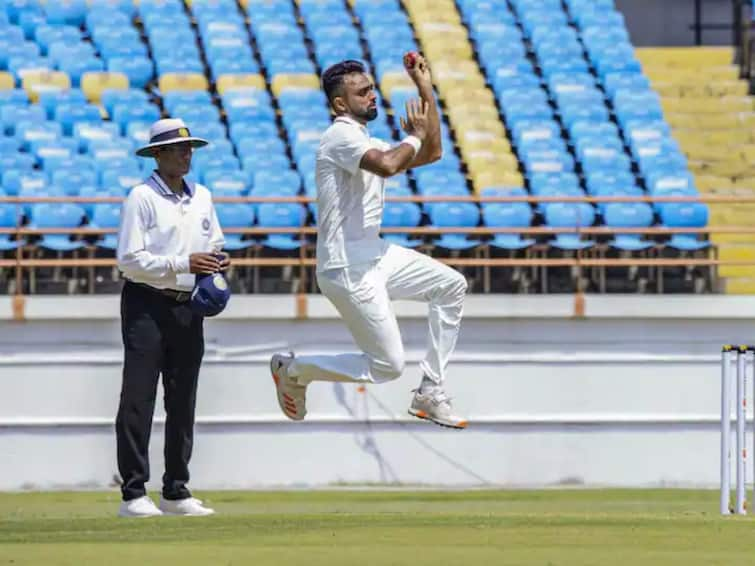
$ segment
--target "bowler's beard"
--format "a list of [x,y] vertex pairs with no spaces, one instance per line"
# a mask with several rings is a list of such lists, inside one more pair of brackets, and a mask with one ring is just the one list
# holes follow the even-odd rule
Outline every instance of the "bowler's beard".
[[367,122],[372,121],[376,119],[378,115],[378,107],[370,108],[364,111],[361,111],[356,115],[359,119]]

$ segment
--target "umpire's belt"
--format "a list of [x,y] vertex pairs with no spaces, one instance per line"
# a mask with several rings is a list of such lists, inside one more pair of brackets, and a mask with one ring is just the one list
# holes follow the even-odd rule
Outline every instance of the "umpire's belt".
[[132,282],[131,284],[141,287],[153,292],[170,298],[177,302],[181,303],[189,301],[191,297],[191,291],[181,291],[170,289],[159,289],[143,283]]

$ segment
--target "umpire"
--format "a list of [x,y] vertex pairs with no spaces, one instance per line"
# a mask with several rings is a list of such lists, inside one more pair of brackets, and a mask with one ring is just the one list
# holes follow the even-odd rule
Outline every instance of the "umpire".
[[[190,299],[197,274],[214,273],[229,268],[228,255],[220,253],[224,241],[209,191],[203,186],[186,181],[194,149],[207,145],[208,141],[192,136],[181,119],[162,119],[150,127],[150,142],[136,151],[138,156],[155,158],[158,167],[147,180],[130,191],[122,211],[117,253],[118,266],[126,280],[121,296],[121,312],[124,359],[123,379],[116,425],[118,467],[123,483],[119,516],[141,517],[165,514],[186,515],[208,515],[215,512],[191,496],[188,487],[198,376],[204,351],[203,316],[192,309]],[[163,380],[165,416],[165,470],[159,507],[147,496],[145,486],[150,477],[148,449],[159,374]]]

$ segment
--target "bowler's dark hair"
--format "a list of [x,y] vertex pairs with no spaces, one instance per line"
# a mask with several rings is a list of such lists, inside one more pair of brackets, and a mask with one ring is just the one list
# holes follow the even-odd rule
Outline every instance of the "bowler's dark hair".
[[350,74],[367,72],[364,66],[361,62],[354,60],[344,60],[329,67],[322,73],[322,85],[329,102],[332,102],[334,98],[343,94],[342,89],[344,82],[344,77]]

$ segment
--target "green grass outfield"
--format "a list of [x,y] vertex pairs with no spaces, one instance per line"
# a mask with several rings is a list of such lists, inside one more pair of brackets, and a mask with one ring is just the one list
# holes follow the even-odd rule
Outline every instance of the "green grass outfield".
[[593,490],[473,491],[396,491],[213,492],[196,494],[220,513],[208,518],[161,517],[135,520],[115,518],[119,499],[116,492],[38,493],[0,493],[0,565],[131,565],[369,566],[373,565],[492,566],[512,564],[543,565],[730,565],[755,563],[755,522],[747,517],[718,517],[716,491],[663,490]]

